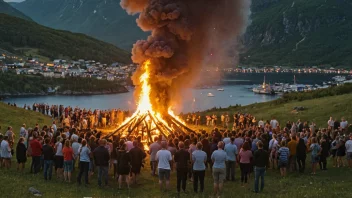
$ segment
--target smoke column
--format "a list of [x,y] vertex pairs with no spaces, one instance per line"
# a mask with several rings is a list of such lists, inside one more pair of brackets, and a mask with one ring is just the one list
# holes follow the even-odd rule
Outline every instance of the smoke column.
[[[135,43],[132,50],[132,59],[134,63],[141,64],[149,59],[152,63],[150,67],[151,74],[151,93],[150,97],[154,108],[163,113],[166,112],[168,107],[179,101],[182,90],[186,87],[190,87],[195,82],[203,64],[206,56],[209,56],[209,50],[215,50],[217,59],[221,64],[225,64],[229,62],[233,64],[238,54],[238,41],[240,36],[245,32],[248,22],[250,11],[250,0],[121,0],[121,6],[130,14],[139,14],[139,18],[136,21],[139,27],[144,31],[150,31],[151,35],[145,40],[140,40]],[[139,94],[138,84],[140,75],[144,72],[140,66],[132,77],[132,79],[137,88],[135,94]]]

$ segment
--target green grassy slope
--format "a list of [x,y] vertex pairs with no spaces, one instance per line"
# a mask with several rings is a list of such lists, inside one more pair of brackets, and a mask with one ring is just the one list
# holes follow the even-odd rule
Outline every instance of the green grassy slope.
[[[214,113],[219,114],[228,112],[232,115],[233,113],[238,112],[249,113],[255,116],[259,122],[259,119],[270,120],[274,116],[279,122],[283,124],[289,121],[297,121],[299,118],[303,121],[312,121],[316,123],[320,127],[327,127],[327,122],[330,116],[339,119],[344,116],[348,120],[352,120],[352,103],[350,102],[352,99],[352,94],[344,94],[346,95],[333,96],[310,100],[300,101],[294,101],[282,104],[275,104],[275,101],[263,103],[259,103],[241,107],[235,107],[218,110],[212,110],[202,113],[205,114],[210,114]],[[304,107],[307,109],[303,111],[293,111],[293,107]]]
[[104,63],[110,63],[114,62],[129,63],[131,62],[130,53],[124,50],[118,48],[111,44],[106,43],[82,34],[73,33],[65,31],[56,30],[42,26],[34,22],[31,22],[4,14],[0,14],[0,47],[3,45],[17,47],[23,47],[38,48],[41,55],[48,57],[52,59],[62,56],[67,56],[73,59],[85,59],[98,61]]
[[19,132],[22,125],[24,123],[29,127],[33,128],[37,123],[38,123],[41,128],[45,125],[50,125],[51,123],[51,118],[36,112],[25,110],[24,109],[10,106],[0,101],[0,124],[1,128],[0,133],[5,134],[8,126],[12,126],[14,132],[17,137],[19,137]]

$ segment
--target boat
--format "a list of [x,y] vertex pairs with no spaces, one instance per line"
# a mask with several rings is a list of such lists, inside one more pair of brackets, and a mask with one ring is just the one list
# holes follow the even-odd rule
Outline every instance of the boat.
[[220,91],[224,91],[224,89],[223,88],[219,88],[216,90]]
[[346,81],[346,77],[344,76],[336,76],[332,78],[333,80],[337,82],[341,82]]
[[207,96],[209,97],[213,97],[215,96],[211,93],[208,93]]
[[270,85],[265,83],[265,77],[264,75],[264,80],[263,84],[257,87],[255,87],[251,90],[255,93],[260,94],[274,95],[275,93],[275,92],[271,87]]

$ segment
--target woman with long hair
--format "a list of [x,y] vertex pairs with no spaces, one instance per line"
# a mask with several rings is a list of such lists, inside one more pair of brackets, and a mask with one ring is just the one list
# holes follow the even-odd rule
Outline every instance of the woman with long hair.
[[117,154],[118,168],[117,166],[119,177],[119,189],[121,189],[122,183],[124,181],[126,182],[128,189],[129,187],[129,180],[128,175],[130,172],[131,167],[130,163],[131,161],[130,156],[126,149],[126,144],[123,144],[118,151]]
[[297,161],[299,168],[299,172],[302,173],[304,172],[305,168],[305,162],[306,158],[307,146],[305,144],[304,139],[300,138],[297,145],[296,150]]
[[17,164],[18,162],[17,170],[22,172],[25,166],[27,159],[26,152],[27,154],[27,149],[24,143],[25,141],[24,137],[20,137],[16,149],[16,154]]
[[88,179],[89,179],[88,176],[90,160],[91,155],[91,151],[87,144],[87,142],[84,138],[82,141],[82,146],[79,151],[80,160],[79,165],[79,169],[80,171],[77,178],[77,181],[80,186],[81,182],[81,180],[83,173],[85,177],[85,185],[87,185],[89,184]]
[[312,169],[312,174],[315,175],[316,173],[316,168],[319,161],[320,157],[321,148],[317,142],[317,139],[314,137],[312,137],[311,141],[310,150],[312,153],[311,152]]
[[251,164],[250,164],[252,156],[253,157],[250,145],[248,141],[245,141],[239,153],[240,162],[241,180],[241,186],[244,187],[244,184],[248,184],[247,183],[248,176],[250,172],[250,168]]
[[63,139],[61,136],[58,136],[55,145],[55,165],[57,176],[58,179],[62,179],[63,175],[63,167],[64,159],[62,151],[63,147],[62,143]]
[[65,181],[70,183],[71,181],[71,175],[73,168],[73,159],[74,153],[73,155],[73,150],[70,144],[70,140],[66,140],[64,144],[64,148],[62,150],[64,158],[64,179]]

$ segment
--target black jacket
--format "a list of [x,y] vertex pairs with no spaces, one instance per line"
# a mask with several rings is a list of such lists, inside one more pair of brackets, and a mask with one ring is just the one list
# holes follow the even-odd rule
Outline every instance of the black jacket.
[[54,160],[54,157],[55,153],[53,147],[49,145],[45,144],[45,146],[44,144],[42,148],[43,150],[44,160]]
[[258,150],[254,152],[254,163],[253,165],[257,167],[266,167],[268,163],[269,159],[269,155],[268,152],[262,149],[258,149]]
[[109,164],[110,157],[109,154],[108,150],[103,146],[100,146],[96,148],[93,152],[94,161],[96,166],[108,166]]

